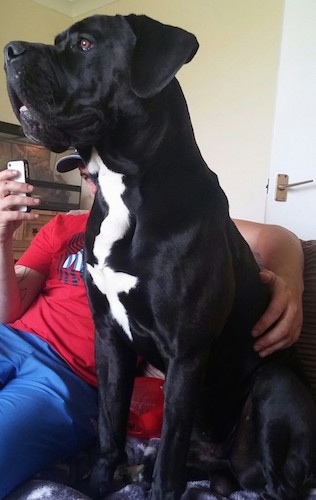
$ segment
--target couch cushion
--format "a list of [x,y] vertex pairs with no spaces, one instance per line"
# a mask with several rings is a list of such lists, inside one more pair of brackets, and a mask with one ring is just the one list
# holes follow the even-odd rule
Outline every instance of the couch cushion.
[[297,343],[297,345],[305,371],[310,381],[315,399],[316,399],[316,240],[301,241],[304,254],[304,282],[303,305],[303,315],[304,313],[303,325],[301,335]]

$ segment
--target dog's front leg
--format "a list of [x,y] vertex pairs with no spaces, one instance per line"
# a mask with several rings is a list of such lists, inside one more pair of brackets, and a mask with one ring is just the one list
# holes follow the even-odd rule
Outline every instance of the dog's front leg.
[[99,438],[99,453],[91,474],[90,484],[91,494],[94,499],[101,498],[111,490],[113,477],[115,469],[122,460],[124,456],[126,432],[130,403],[133,386],[136,361],[136,356],[126,343],[121,337],[112,319],[107,317],[107,325],[103,325],[102,329],[97,324],[96,337],[96,360],[98,380],[99,406],[98,434]]
[[154,469],[151,494],[151,500],[176,500],[180,498],[186,487],[186,479],[185,470],[196,407],[196,399],[199,393],[201,381],[202,369],[199,363],[195,363],[194,359],[173,360],[169,365],[166,380],[164,386],[165,397],[163,426],[159,449]]

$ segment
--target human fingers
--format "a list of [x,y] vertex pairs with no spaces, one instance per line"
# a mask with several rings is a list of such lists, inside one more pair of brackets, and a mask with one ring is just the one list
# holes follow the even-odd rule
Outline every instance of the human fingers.
[[19,174],[19,172],[15,170],[5,169],[0,172],[0,198],[8,196],[11,192],[22,193],[31,193],[34,187],[30,184],[21,182],[17,182],[15,179]]
[[[26,196],[22,193],[26,192],[24,190],[20,193],[13,192],[6,189],[2,191],[0,190],[0,218],[3,218],[3,213],[5,213],[4,219],[9,218],[7,212],[10,211],[19,212],[20,216],[27,212],[20,211],[18,207],[25,206],[32,208],[38,207],[40,202],[39,198],[30,196]],[[30,188],[29,192],[33,191]],[[10,216],[9,219],[13,219]]]
[[268,286],[270,293],[270,301],[265,311],[252,329],[252,335],[255,337],[259,337],[279,319],[287,305],[289,301],[289,291],[286,283],[282,280],[274,273],[265,269],[260,274],[261,281]]
[[38,214],[25,212],[18,209],[19,206],[37,207],[39,204],[39,200],[31,196],[25,196],[25,194],[31,194],[34,187],[26,183],[20,183],[14,180],[18,173],[17,171],[12,171],[7,169],[0,172],[0,241],[1,243],[11,239],[14,232],[24,220],[34,220],[38,218]]
[[38,198],[30,197],[26,197],[25,194],[31,195],[33,188],[32,184],[18,182],[14,179],[18,175],[17,171],[7,169],[0,172],[0,211],[17,210],[17,207],[24,205],[31,207],[38,206],[39,202]]
[[14,179],[16,176],[17,178],[18,173],[16,170],[12,169],[5,169],[0,171],[0,182],[2,181]]
[[258,338],[254,344],[254,348],[261,356],[265,356],[279,349],[283,349],[291,345],[296,342],[300,334],[303,320],[302,303],[301,297],[294,293],[284,280],[272,272],[265,270],[261,273],[261,280],[268,285],[270,291],[271,299],[269,304],[266,310],[254,327],[252,333],[255,338]]
[[301,329],[301,325],[300,321],[290,321],[293,316],[291,312],[287,312],[284,316],[277,321],[276,325],[267,332],[262,335],[254,344],[254,349],[262,358],[282,349],[289,347],[297,341],[299,337]]
[[[40,215],[33,212],[28,212],[16,210],[11,209],[10,207],[2,209],[1,206],[3,203],[0,198],[0,242],[1,244],[13,238],[13,234],[20,225],[21,225],[23,221],[29,220],[32,221],[37,219]],[[27,202],[28,204],[33,203],[33,206],[38,205],[38,200],[33,200],[28,197],[22,196],[16,196],[15,198],[18,204],[25,203]],[[22,198],[22,202],[18,201]],[[28,199],[24,201],[25,197]]]

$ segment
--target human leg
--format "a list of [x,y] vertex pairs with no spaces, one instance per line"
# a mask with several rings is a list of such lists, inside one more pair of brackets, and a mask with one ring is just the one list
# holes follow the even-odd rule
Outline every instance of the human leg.
[[35,337],[21,332],[17,332],[0,325],[0,336],[6,340],[0,346],[0,387],[3,386],[0,392],[0,500],[19,484],[36,473],[46,468],[57,460],[65,458],[86,447],[91,443],[96,435],[97,401],[96,391],[77,377],[60,357],[54,353],[46,343]]

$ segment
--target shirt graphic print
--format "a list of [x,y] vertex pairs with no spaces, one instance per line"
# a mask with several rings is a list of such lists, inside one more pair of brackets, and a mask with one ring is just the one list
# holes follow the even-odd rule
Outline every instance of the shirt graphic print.
[[76,233],[70,241],[67,249],[61,257],[59,268],[59,279],[65,283],[74,285],[78,285],[80,280],[82,279],[83,271],[83,255],[84,237],[84,233]]

